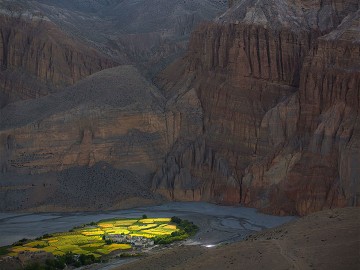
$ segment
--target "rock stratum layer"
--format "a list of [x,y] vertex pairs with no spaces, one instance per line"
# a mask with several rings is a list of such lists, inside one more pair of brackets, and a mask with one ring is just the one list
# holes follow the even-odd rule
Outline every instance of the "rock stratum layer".
[[14,1],[4,0],[0,4],[0,9],[21,12],[35,16],[42,16],[56,25],[75,39],[96,48],[119,63],[138,65],[144,73],[151,77],[177,57],[185,52],[190,33],[200,22],[206,20],[210,21],[226,10],[226,0],[196,0],[188,1],[166,0],[141,0],[135,2],[131,0],[100,0],[94,1],[72,0],[57,1],[51,0],[40,0],[30,1],[18,0]]
[[237,1],[226,13],[218,18],[216,23],[203,25],[193,33],[187,56],[168,68],[158,76],[157,82],[169,96],[176,95],[187,81],[188,89],[196,92],[203,109],[204,128],[184,151],[175,151],[168,156],[162,168],[154,177],[153,189],[166,197],[176,200],[204,200],[227,204],[239,203],[278,214],[289,213],[303,215],[326,208],[359,204],[359,177],[358,164],[360,155],[359,144],[359,107],[360,67],[359,50],[360,46],[359,5],[357,1],[349,1],[345,4],[339,1],[333,1],[317,3],[306,1]]
[[5,198],[1,207],[7,209],[36,208],[45,204],[52,204],[48,207],[62,208],[89,209],[96,207],[111,208],[114,203],[131,197],[147,198],[151,199],[149,178],[161,163],[162,158],[168,151],[171,138],[167,137],[166,118],[164,111],[164,100],[156,88],[149,84],[133,66],[123,66],[99,72],[58,93],[50,95],[34,100],[29,100],[13,103],[2,109],[0,138],[1,193],[1,197]]
[[[0,194],[1,202],[0,209],[7,210],[65,211],[122,208],[153,202],[158,196],[151,193],[151,179],[179,136],[192,130],[197,134],[202,127],[202,118],[191,119],[191,110],[196,117],[201,108],[194,92],[187,93],[173,101],[166,101],[161,92],[144,79],[138,70],[141,63],[137,66],[124,65],[111,69],[115,60],[120,63],[129,62],[127,58],[133,54],[140,58],[148,59],[148,55],[156,57],[155,62],[167,59],[179,42],[184,50],[190,30],[200,21],[207,18],[213,19],[226,4],[222,1],[151,1],[138,1],[135,6],[132,1],[54,1],[50,0],[28,1],[5,1],[0,2],[0,11],[2,20],[1,29],[4,38],[1,62],[3,66],[0,80],[3,86],[0,92]],[[188,123],[180,129],[184,116]],[[128,17],[135,12],[142,14]],[[163,9],[156,8],[163,3]],[[141,45],[144,40],[149,42]]]
[[72,39],[63,32],[54,24],[44,19],[37,17],[28,17],[22,13],[16,14],[10,14],[0,15],[0,64],[1,68],[0,73],[0,91],[3,97],[0,106],[3,106],[10,102],[27,99],[36,98],[55,92],[60,88],[74,83],[98,71],[114,66],[115,62],[102,55],[94,49],[88,47]]
[[[261,209],[269,213],[302,215],[328,208],[359,205],[360,183],[359,158],[360,48],[359,1],[281,1],[267,0],[255,1],[241,0],[232,2],[232,7],[213,22],[200,25],[192,34],[186,56],[170,65],[156,77],[155,82],[161,91],[151,84],[133,66],[122,66],[98,72],[54,93],[40,98],[11,103],[0,110],[0,172],[2,202],[0,210],[75,210],[105,209],[129,206],[158,199],[158,194],[170,200],[193,201],[207,201],[224,204],[240,204]],[[68,61],[60,46],[55,52],[42,55],[47,66],[55,60],[64,63],[51,73],[51,69],[32,69],[33,65],[25,66],[36,80],[48,80],[53,84],[65,81],[70,84],[92,72],[112,64],[97,58],[87,58],[87,50]],[[44,0],[41,5],[43,12],[52,6]],[[86,67],[84,71],[66,72],[78,66]],[[28,59],[14,55],[14,61]],[[45,48],[57,40],[53,37]],[[38,87],[31,87],[32,91],[40,91]],[[73,2],[63,2],[66,7]]]

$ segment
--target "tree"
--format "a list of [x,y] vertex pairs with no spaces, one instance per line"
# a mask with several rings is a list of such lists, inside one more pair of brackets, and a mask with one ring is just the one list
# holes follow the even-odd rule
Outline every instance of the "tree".
[[171,218],[171,222],[178,224],[180,224],[182,220],[178,217],[174,216]]

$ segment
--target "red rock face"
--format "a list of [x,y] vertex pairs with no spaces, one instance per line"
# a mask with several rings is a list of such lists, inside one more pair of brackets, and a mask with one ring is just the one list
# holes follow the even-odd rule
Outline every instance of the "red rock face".
[[309,211],[314,211],[326,207],[333,207],[359,204],[356,199],[359,194],[359,170],[357,165],[359,161],[359,136],[360,80],[359,36],[353,36],[352,24],[359,25],[359,11],[351,21],[346,21],[342,24],[351,23],[346,31],[339,30],[321,38],[304,65],[300,89],[300,109],[299,133],[308,139],[308,147],[303,151],[303,155],[299,162],[289,174],[289,181],[294,182],[293,189],[303,189],[302,185],[308,186],[307,191],[299,190],[290,196],[296,201],[296,211],[304,215]]
[[[303,215],[326,208],[358,205],[360,175],[356,165],[360,157],[358,128],[359,94],[359,11],[345,19],[339,28],[324,36],[320,29],[328,29],[331,25],[317,25],[312,30],[300,28],[292,31],[284,25],[275,30],[268,24],[249,24],[244,22],[203,25],[192,36],[187,57],[177,64],[183,70],[175,72],[174,66],[169,68],[158,77],[158,82],[170,96],[181,87],[170,81],[180,81],[182,85],[187,77],[190,81],[188,88],[195,88],[203,110],[204,127],[202,132],[195,135],[203,138],[204,150],[198,151],[197,143],[193,143],[190,155],[187,150],[179,151],[170,154],[161,170],[155,177],[153,188],[171,199],[180,200],[208,200],[220,203],[238,203],[263,209],[268,212],[279,214],[296,214]],[[339,14],[349,7],[339,6]],[[304,9],[315,8],[305,3]],[[184,163],[184,160],[193,160],[193,163]],[[212,159],[205,153],[211,153]]]
[[[53,176],[52,194],[58,194],[58,202],[66,208],[69,197],[73,206],[81,201],[85,206],[89,199],[88,191],[104,191],[102,181],[109,180],[105,194],[122,186],[123,193],[105,201],[108,207],[127,194],[129,187],[137,197],[147,196],[152,177],[152,190],[172,200],[191,201],[207,201],[224,204],[239,204],[259,208],[269,213],[303,215],[326,208],[359,205],[360,184],[360,123],[359,119],[360,89],[360,42],[358,1],[296,1],[278,0],[254,1],[241,0],[230,3],[233,7],[214,22],[202,25],[192,35],[187,56],[171,65],[156,78],[156,83],[163,89],[162,93],[153,87],[132,67],[124,66],[99,72],[58,93],[41,98],[14,103],[4,107],[0,113],[0,168],[6,183],[2,192],[10,199],[1,201],[0,209],[18,209],[24,206],[11,198],[35,198],[31,185],[24,190],[30,195],[18,195],[13,186],[12,175],[20,175],[22,179]],[[0,107],[18,99],[29,99],[45,95],[62,85],[71,84],[94,72],[114,64],[95,51],[67,37],[53,25],[45,21],[27,21],[4,17],[1,21],[0,59],[3,69],[0,73]],[[95,188],[85,190],[82,196],[77,195],[92,180]],[[84,173],[94,167],[96,171],[91,179]],[[139,193],[134,183],[145,183]],[[49,202],[47,197],[36,202],[36,207],[45,202]],[[108,170],[109,178],[103,173],[107,166],[114,170]],[[50,197],[49,193],[42,191],[38,193]],[[115,171],[127,170],[123,175]]]
[[[192,157],[186,158],[198,160],[195,164],[189,165],[194,179],[203,179],[197,186],[197,194],[194,198],[198,200],[210,200],[222,203],[237,203],[247,201],[241,182],[246,168],[255,160],[263,157],[270,151],[285,141],[287,137],[293,134],[296,124],[285,132],[281,132],[282,138],[274,133],[275,146],[272,141],[267,141],[267,132],[260,128],[264,125],[270,126],[271,132],[276,132],[281,121],[286,121],[290,119],[275,119],[272,115],[268,121],[275,122],[266,124],[264,118],[266,113],[284,99],[293,95],[297,90],[300,68],[305,56],[310,49],[311,35],[305,32],[296,34],[286,30],[275,35],[270,31],[261,27],[241,24],[221,25],[203,25],[195,32],[190,42],[189,54],[186,59],[184,75],[189,76],[195,72],[193,84],[196,88],[204,113],[204,138],[206,146],[214,157],[210,163],[201,154],[198,158],[195,150]],[[172,76],[173,70],[169,69],[159,78],[159,82],[169,86],[167,77]],[[294,115],[289,116],[297,121],[297,107],[294,108]],[[175,199],[184,199],[181,195],[176,196],[170,195]],[[287,113],[287,105],[284,113],[275,112],[276,116]],[[221,166],[214,166],[214,163],[224,164]],[[197,172],[201,166],[202,175]],[[181,193],[178,187],[175,195]],[[182,169],[180,164],[179,169],[179,176]],[[175,175],[175,179],[179,182],[179,177]],[[185,154],[181,154],[180,161]],[[167,185],[172,188],[172,183]],[[291,102],[297,103],[297,99]],[[188,194],[186,187],[184,192]]]
[[114,66],[115,63],[101,55],[95,50],[85,46],[78,42],[73,40],[61,31],[53,24],[44,20],[37,20],[23,19],[5,16],[0,16],[0,64],[1,68],[0,77],[0,91],[6,94],[8,101],[14,101],[20,99],[36,98],[45,95],[61,86],[72,84],[81,79],[97,71]]
[[312,120],[338,103],[342,103],[347,107],[355,111],[359,109],[359,78],[358,69],[360,60],[358,51],[359,45],[349,40],[332,40],[329,34],[330,38],[321,38],[318,45],[312,52],[313,55],[309,57],[304,66],[300,94],[301,104],[303,104],[301,118],[302,125],[301,130],[305,132],[313,131],[317,126],[318,123]]

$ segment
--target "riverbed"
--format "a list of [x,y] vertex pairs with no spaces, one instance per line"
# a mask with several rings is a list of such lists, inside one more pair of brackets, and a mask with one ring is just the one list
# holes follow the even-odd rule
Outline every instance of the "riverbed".
[[272,216],[258,213],[256,209],[232,206],[222,206],[206,203],[186,202],[174,202],[156,206],[150,206],[126,210],[93,212],[71,213],[43,213],[39,214],[33,213],[0,213],[0,246],[8,245],[24,238],[32,239],[43,235],[47,233],[61,232],[69,230],[76,226],[104,219],[115,218],[137,218],[145,214],[149,217],[167,217],[178,216],[184,219],[188,219],[192,221],[200,227],[199,233],[192,238],[187,240],[184,244],[189,245],[200,245],[209,246],[238,241],[242,239],[251,233],[278,226],[294,219],[294,217],[284,217]]

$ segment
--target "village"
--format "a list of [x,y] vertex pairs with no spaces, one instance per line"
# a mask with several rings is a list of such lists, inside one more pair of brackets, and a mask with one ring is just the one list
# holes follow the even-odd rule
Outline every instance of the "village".
[[151,247],[155,245],[154,240],[139,236],[134,236],[122,234],[115,234],[111,235],[104,235],[104,240],[106,241],[110,241],[116,243],[127,244],[131,244],[133,248],[141,249],[142,248],[147,248]]

